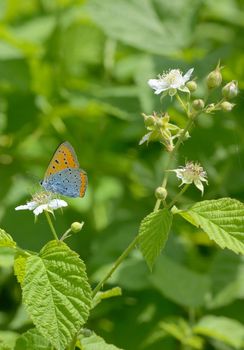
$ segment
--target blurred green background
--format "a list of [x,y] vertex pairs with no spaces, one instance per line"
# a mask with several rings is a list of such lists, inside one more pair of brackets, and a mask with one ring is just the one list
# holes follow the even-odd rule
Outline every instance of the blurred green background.
[[[84,199],[68,199],[69,207],[56,215],[55,225],[60,235],[75,221],[86,221],[81,233],[70,238],[68,244],[84,258],[92,286],[99,281],[111,264],[127,246],[138,231],[139,223],[152,209],[155,201],[154,190],[161,182],[166,154],[159,144],[137,145],[145,130],[141,112],[161,111],[163,107],[147,84],[147,80],[170,68],[180,68],[184,72],[194,66],[194,74],[200,82],[216,65],[219,59],[225,67],[222,72],[225,82],[235,79],[239,81],[240,93],[232,112],[200,117],[190,138],[181,149],[177,164],[184,164],[186,160],[200,161],[208,173],[209,183],[203,199],[229,197],[244,201],[244,167],[243,156],[244,134],[243,112],[244,64],[244,0],[230,0],[215,1],[207,0],[89,0],[85,1],[59,0],[0,0],[0,225],[25,249],[39,250],[52,237],[44,216],[40,216],[35,224],[32,212],[18,212],[13,209],[29,199],[39,188],[38,184],[54,151],[60,142],[67,140],[74,146],[82,168],[87,171],[89,179],[88,191]],[[87,327],[93,329],[107,341],[127,350],[190,349],[241,349],[244,330],[244,260],[228,251],[221,251],[200,231],[193,229],[180,218],[175,221],[165,252],[158,260],[153,273],[149,271],[139,252],[134,251],[110,281],[110,285],[120,285],[124,295],[103,302],[93,311]],[[0,256],[0,329],[22,332],[32,326],[21,306],[21,294],[12,272],[12,257],[6,252]],[[177,105],[171,104],[172,121],[182,127],[185,123],[185,117]],[[179,204],[183,206],[200,199],[200,192],[192,187]],[[178,189],[178,184],[173,175],[168,186],[171,197]],[[204,93],[204,84],[200,83],[196,98]],[[198,327],[197,335],[191,335],[191,326]]]

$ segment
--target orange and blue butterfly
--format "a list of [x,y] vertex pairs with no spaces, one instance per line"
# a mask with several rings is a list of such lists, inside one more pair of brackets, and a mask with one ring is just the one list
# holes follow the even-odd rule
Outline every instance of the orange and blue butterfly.
[[59,145],[52,158],[46,171],[43,181],[40,182],[46,191],[70,197],[84,197],[88,182],[87,175],[85,171],[81,169],[75,152],[73,148],[69,142],[65,141]]

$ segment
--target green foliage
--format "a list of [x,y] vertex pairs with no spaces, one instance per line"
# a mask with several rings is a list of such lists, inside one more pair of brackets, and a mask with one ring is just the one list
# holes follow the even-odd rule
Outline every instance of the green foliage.
[[47,339],[39,333],[39,332],[36,328],[32,328],[26,332],[21,335],[17,340],[15,345],[14,350],[23,350],[27,349],[44,350],[52,350],[52,347]]
[[39,255],[32,255],[26,259],[25,266],[25,273],[23,277],[23,270],[18,267],[15,271],[20,281],[23,292],[23,301],[32,320],[40,333],[58,349],[63,349],[70,343],[75,335],[88,318],[91,300],[91,293],[86,274],[84,265],[76,253],[70,250],[67,245],[61,242],[52,241],[43,247]]
[[241,349],[244,344],[244,326],[239,322],[235,320],[225,317],[215,316],[211,315],[207,315],[201,318],[194,328],[195,333],[199,334],[219,340],[231,346],[235,349]]
[[244,204],[234,199],[227,198],[223,198],[218,200],[214,200],[204,201],[194,204],[191,208],[186,211],[179,212],[179,214],[195,226],[199,227],[208,234],[209,238],[213,240],[222,248],[227,248],[238,254],[239,253],[244,254]]
[[6,247],[15,248],[16,246],[16,244],[10,235],[5,232],[4,230],[0,229],[0,247]]
[[12,331],[0,331],[0,349],[3,350],[12,350],[14,347],[16,340],[18,336],[18,334]]
[[77,341],[77,346],[82,350],[122,350],[122,349],[110,344],[107,344],[102,338],[98,336],[94,333],[90,334],[92,335],[86,336],[80,336],[78,342]]
[[165,245],[167,240],[172,221],[172,214],[167,209],[163,209],[151,213],[144,218],[141,223],[139,231],[140,238],[139,242],[141,251],[151,271],[156,259]]

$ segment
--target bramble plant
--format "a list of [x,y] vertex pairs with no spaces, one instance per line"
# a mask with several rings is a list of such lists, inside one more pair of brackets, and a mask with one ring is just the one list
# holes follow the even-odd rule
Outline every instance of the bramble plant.
[[[104,299],[120,295],[122,290],[118,287],[101,291],[107,281],[135,247],[139,249],[151,271],[157,258],[166,244],[174,217],[179,216],[190,224],[202,229],[221,249],[227,248],[237,254],[244,254],[244,204],[232,198],[224,198],[198,201],[186,209],[177,206],[180,198],[193,183],[203,196],[204,186],[208,184],[207,172],[197,160],[191,160],[173,169],[180,147],[191,136],[198,116],[202,114],[209,118],[219,110],[230,112],[234,106],[232,99],[238,95],[238,85],[236,81],[231,81],[222,87],[222,68],[219,63],[216,68],[208,74],[205,82],[207,92],[205,97],[194,97],[198,87],[195,79],[191,80],[193,68],[183,75],[179,69],[173,69],[155,79],[149,79],[148,84],[160,98],[163,105],[164,100],[168,95],[172,104],[177,102],[186,115],[184,129],[170,122],[170,111],[154,112],[149,115],[143,114],[146,132],[139,143],[159,142],[162,146],[163,151],[168,153],[168,159],[164,167],[162,183],[155,191],[156,200],[154,208],[141,222],[138,233],[98,284],[92,289],[88,280],[85,263],[81,259],[64,241],[82,230],[83,223],[74,222],[62,236],[57,233],[52,221],[54,210],[68,206],[66,202],[53,194],[45,192],[36,193],[26,205],[17,206],[16,210],[31,210],[36,217],[44,212],[54,238],[43,247],[40,252],[34,252],[20,248],[11,236],[3,230],[0,231],[0,247],[7,247],[15,252],[14,272],[21,287],[23,303],[33,323],[34,327],[18,337],[14,349],[43,349],[72,350],[76,348],[83,349],[97,349],[106,350],[119,348],[108,344],[93,332],[85,328],[90,312]],[[208,335],[201,331],[201,325],[192,329],[182,320],[161,322],[161,330],[173,335],[175,326],[188,334],[188,338],[176,336],[185,345],[197,349],[204,349],[204,337]],[[175,176],[181,181],[178,193],[172,197],[167,187],[169,176]],[[211,94],[213,90],[219,91],[219,100],[211,101]],[[205,323],[213,321],[210,316],[206,316]]]

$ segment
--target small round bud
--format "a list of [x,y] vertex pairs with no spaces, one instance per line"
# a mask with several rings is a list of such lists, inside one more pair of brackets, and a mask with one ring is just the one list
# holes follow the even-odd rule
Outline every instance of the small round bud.
[[220,106],[222,110],[228,112],[232,110],[235,105],[236,104],[233,104],[227,101],[225,101],[221,103]]
[[231,81],[222,88],[222,93],[223,97],[228,98],[226,99],[231,99],[237,96],[238,92],[238,82],[236,81]]
[[70,227],[72,232],[75,233],[76,233],[80,232],[84,224],[84,222],[74,222],[70,225],[72,226]]
[[196,91],[197,87],[197,83],[196,82],[192,80],[193,81],[188,81],[186,84],[187,88],[191,91],[189,92],[193,92]]
[[158,187],[157,189],[156,187],[155,194],[156,198],[161,200],[165,200],[167,196],[167,190],[163,187]]
[[218,64],[214,71],[210,72],[207,77],[207,85],[209,89],[212,89],[220,86],[222,82],[222,75],[220,71],[221,69],[220,65]]
[[154,125],[155,121],[155,118],[151,115],[148,116],[144,115],[143,114],[144,118],[144,123],[146,127]]
[[198,110],[202,110],[204,108],[205,104],[203,100],[201,99],[195,99],[192,104],[192,106],[194,109],[198,111]]

